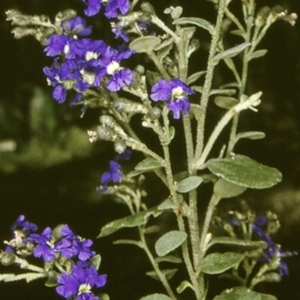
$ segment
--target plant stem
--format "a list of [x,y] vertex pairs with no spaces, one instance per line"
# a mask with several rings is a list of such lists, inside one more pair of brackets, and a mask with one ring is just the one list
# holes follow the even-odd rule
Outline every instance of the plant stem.
[[154,270],[165,288],[168,294],[172,300],[176,300],[177,299],[165,276],[160,269],[158,264],[155,260],[149,248],[148,247],[144,234],[141,227],[138,227],[139,234],[141,241],[143,245],[143,248]]
[[208,103],[210,91],[211,88],[214,71],[215,66],[214,62],[214,58],[217,51],[217,48],[221,33],[222,23],[225,11],[226,5],[227,0],[220,0],[219,5],[217,18],[216,25],[214,29],[214,33],[212,37],[208,60],[207,71],[203,88],[200,104],[204,114],[200,121],[198,122],[197,127],[197,135],[195,155],[195,161],[198,160],[202,152],[203,147],[204,143],[204,137],[205,125],[206,111]]

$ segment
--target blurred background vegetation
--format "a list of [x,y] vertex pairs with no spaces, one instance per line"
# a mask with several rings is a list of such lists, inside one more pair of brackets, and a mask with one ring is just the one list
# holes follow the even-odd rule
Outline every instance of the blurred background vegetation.
[[[60,10],[72,8],[81,13],[85,5],[79,0],[1,0],[0,7],[0,200],[0,240],[10,239],[9,227],[19,214],[23,214],[42,229],[66,222],[79,235],[93,239],[97,250],[101,253],[103,260],[101,271],[109,276],[106,291],[114,299],[135,299],[155,289],[160,290],[160,284],[143,275],[143,270],[149,270],[149,265],[142,252],[131,247],[113,246],[112,242],[116,237],[94,240],[101,226],[114,219],[128,214],[126,208],[112,199],[105,198],[96,192],[95,188],[99,183],[100,176],[113,156],[111,145],[104,143],[89,144],[86,130],[97,125],[99,110],[88,111],[84,117],[80,119],[80,108],[57,104],[51,97],[52,90],[48,85],[41,69],[53,61],[44,55],[42,46],[31,37],[15,41],[10,32],[10,24],[5,21],[5,10],[13,8],[28,14],[46,14],[52,17]],[[300,251],[300,48],[300,21],[293,27],[281,20],[272,26],[260,47],[268,49],[268,54],[251,65],[248,86],[248,94],[261,90],[265,93],[257,114],[250,113],[243,116],[240,128],[265,131],[267,137],[262,141],[243,141],[235,151],[244,153],[265,164],[278,168],[283,174],[283,182],[271,190],[255,192],[249,191],[243,196],[255,210],[262,211],[270,209],[279,215],[283,227],[274,239],[282,244],[282,249]],[[1,299],[38,299],[52,299],[60,298],[52,289],[44,288],[40,281],[29,284],[19,283],[0,284]],[[299,256],[287,259],[291,275],[283,279],[282,283],[261,286],[262,291],[276,294],[278,298],[294,300],[299,299],[300,261]],[[186,16],[200,16],[213,22],[215,14],[212,5],[205,0],[197,1],[170,0],[150,2],[157,8],[157,13],[161,15],[164,7],[182,5]],[[300,15],[300,0],[259,0],[258,6],[279,4]],[[193,57],[193,63],[205,69],[209,36],[201,35],[201,51]],[[98,16],[89,20],[95,29],[95,37],[102,38],[108,27]],[[211,105],[210,117],[211,127],[223,111]],[[152,189],[148,197],[163,200],[168,191]],[[226,82],[228,74],[220,68],[215,84]],[[237,208],[235,201],[222,203],[224,210]],[[219,283],[211,285],[216,291],[226,287]],[[151,188],[153,176],[145,183]],[[12,270],[1,267],[0,273]]]

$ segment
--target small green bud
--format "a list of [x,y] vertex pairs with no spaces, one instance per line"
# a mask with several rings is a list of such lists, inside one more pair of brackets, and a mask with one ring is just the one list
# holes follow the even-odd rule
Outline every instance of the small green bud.
[[3,252],[1,255],[1,260],[0,260],[2,265],[7,266],[8,266],[14,263],[16,258],[16,255],[13,253]]
[[114,144],[114,149],[117,153],[121,154],[122,153],[126,150],[126,143],[122,140],[121,139],[117,139]]
[[153,107],[148,113],[149,118],[152,120],[156,120],[160,118],[161,114],[162,113],[160,108],[156,107]]

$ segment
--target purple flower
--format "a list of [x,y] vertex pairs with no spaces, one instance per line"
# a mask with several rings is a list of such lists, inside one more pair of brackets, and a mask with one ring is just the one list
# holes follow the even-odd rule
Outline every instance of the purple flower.
[[64,272],[57,280],[60,285],[56,287],[57,293],[65,298],[76,297],[75,300],[99,300],[91,291],[92,287],[102,288],[106,283],[107,275],[98,275],[97,271],[94,266],[86,264],[88,263],[79,262],[78,264],[73,267],[70,274]]
[[119,161],[125,160],[126,161],[130,160],[131,156],[131,151],[127,149],[122,153],[117,154],[114,158],[114,160]]
[[25,216],[24,215],[20,215],[17,220],[13,223],[11,227],[11,231],[13,232],[16,230],[20,230],[28,236],[30,233],[35,232],[38,230],[38,226],[30,222],[25,220]]
[[62,27],[64,31],[67,35],[73,35],[86,36],[90,35],[92,31],[92,26],[86,27],[86,21],[82,18],[78,16],[75,17],[62,23]]
[[105,4],[105,16],[110,19],[111,18],[116,18],[119,12],[123,15],[124,15],[129,11],[130,7],[130,1],[128,0],[83,0],[84,3],[88,5],[88,6],[85,11],[84,11],[87,16],[91,16],[95,15],[99,12],[101,8],[101,4]]
[[192,94],[195,92],[191,88],[184,83],[178,78],[176,78],[169,80],[160,80],[152,87],[150,96],[153,101],[165,101],[169,104],[167,105],[168,109],[172,111],[174,119],[180,119],[180,113],[181,111],[184,115],[188,113],[190,106],[189,99],[188,101],[187,96]]
[[284,257],[297,255],[297,253],[295,252],[286,252],[282,251],[279,245],[275,243],[274,242],[270,236],[266,233],[264,228],[267,224],[268,221],[266,217],[261,214],[257,214],[256,219],[252,226],[252,231],[262,240],[268,244],[267,248],[263,250],[263,256],[258,260],[261,262],[269,262],[273,260],[274,259],[279,258],[278,267],[278,272],[280,276],[285,276],[289,275],[289,270],[287,264],[280,259]]
[[116,162],[112,160],[109,163],[109,171],[108,171],[104,173],[103,174],[101,178],[101,183],[106,186],[109,182],[117,183],[121,181],[122,180],[122,176],[120,172],[121,169],[121,165]]

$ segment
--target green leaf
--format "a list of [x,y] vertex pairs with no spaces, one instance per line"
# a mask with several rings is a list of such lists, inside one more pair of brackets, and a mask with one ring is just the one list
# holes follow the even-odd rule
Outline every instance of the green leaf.
[[246,36],[246,32],[243,30],[238,29],[230,31],[231,34],[243,37],[245,38]]
[[213,300],[242,300],[262,300],[261,295],[255,292],[250,290],[245,287],[236,287],[234,288],[223,291],[221,295],[215,297]]
[[251,43],[245,42],[236,46],[221,52],[217,54],[214,58],[214,64],[217,64],[220,60],[229,58],[233,57],[237,55],[243,51],[248,47],[252,44]]
[[193,24],[206,30],[211,34],[215,33],[214,32],[214,27],[210,22],[206,20],[201,18],[191,17],[182,17],[184,18],[180,18],[172,22],[174,23],[171,24],[180,25]]
[[264,294],[260,293],[259,295],[261,296],[261,300],[277,300],[277,298],[275,296],[267,294]]
[[97,295],[101,300],[110,300],[110,298],[108,294],[101,293]]
[[264,56],[267,52],[269,50],[263,49],[262,50],[258,50],[254,52],[252,52],[248,57],[249,62],[250,60]]
[[174,18],[174,20],[179,18],[181,15],[183,11],[183,8],[180,6],[176,6],[175,8],[171,10],[171,16],[173,20]]
[[162,294],[156,294],[158,293],[154,294],[148,295],[140,299],[141,300],[170,300],[172,299],[167,296]]
[[232,97],[222,96],[217,96],[216,98],[215,96],[214,103],[219,107],[225,109],[230,109],[239,103],[240,102],[236,99]]
[[197,72],[193,74],[188,77],[186,82],[187,84],[188,85],[189,85],[197,80],[201,77],[206,74],[206,71],[201,71]]
[[167,199],[162,202],[162,203],[158,205],[157,209],[160,210],[167,210],[174,209],[174,205],[172,201],[170,200],[172,199],[167,198]]
[[48,278],[46,282],[45,281],[45,286],[48,287],[54,287],[58,286],[58,284],[57,279],[52,278]]
[[156,209],[158,208],[153,208],[148,210],[123,218],[113,221],[107,224],[103,227],[102,228],[100,233],[97,238],[103,237],[111,234],[117,231],[122,228],[130,228],[139,226],[144,225],[146,224],[150,216],[152,215],[155,217],[159,216],[159,215],[163,212]]
[[243,186],[248,188],[259,189],[269,188],[281,181],[282,177],[281,173],[277,169],[265,166],[253,160],[246,156],[240,155],[236,155],[232,158],[222,158],[212,159],[207,162],[207,166],[210,171],[217,176],[237,185]]
[[243,138],[247,138],[253,140],[266,138],[264,137],[266,136],[264,132],[256,131],[250,131],[248,132],[241,132],[236,135],[236,140]]
[[180,193],[186,193],[196,188],[200,185],[203,180],[201,177],[197,176],[191,176],[189,177],[184,179],[177,184],[177,191]]
[[182,263],[182,259],[179,257],[171,255],[166,255],[168,256],[159,257],[155,258],[155,261],[158,263],[163,262],[178,263]]
[[182,281],[180,285],[176,288],[177,293],[179,293],[179,294],[183,292],[186,288],[190,288],[190,289],[194,290],[193,286],[190,282],[185,280],[186,281]]
[[[165,276],[167,280],[169,280],[175,275],[178,270],[177,268],[172,268],[174,269],[165,269],[160,271],[165,275]],[[148,271],[150,272],[146,272],[146,275],[156,280],[159,280],[160,282],[160,279],[156,272],[154,271]]]
[[161,42],[161,40],[157,37],[149,35],[150,36],[145,36],[137,38],[134,40],[129,44],[129,48],[132,50],[134,50],[138,53],[148,53],[154,50]]
[[213,237],[211,241],[209,243],[208,248],[216,244],[219,244],[223,245],[232,246],[239,249],[247,251],[258,249],[266,249],[267,247],[267,243],[263,241],[250,241],[239,239],[232,237]]
[[94,256],[89,260],[89,263],[95,267],[97,271],[99,269],[101,262],[101,256],[98,254]]
[[161,79],[163,78],[161,76],[160,73],[151,71],[149,70],[147,70],[146,73],[146,77],[150,85],[152,86]]
[[160,162],[153,158],[149,157],[139,163],[135,166],[135,170],[140,171],[151,171],[155,169],[160,168],[161,166]]
[[246,187],[234,184],[225,180],[221,178],[215,183],[214,188],[214,194],[220,198],[220,199],[225,198],[230,198],[235,197],[243,193],[246,189]]
[[234,89],[213,89],[210,91],[210,95],[214,95],[218,94],[230,96],[236,94],[236,90]]
[[224,253],[213,253],[208,255],[204,257],[200,264],[199,269],[202,272],[206,274],[218,274],[222,273],[231,268],[237,264],[243,259],[244,255],[240,253],[232,252],[228,252]]
[[117,240],[112,243],[117,245],[120,244],[126,244],[135,245],[141,248],[143,248],[143,246],[141,242],[139,241],[127,239],[120,239],[122,240]]
[[186,240],[187,236],[187,234],[183,231],[170,231],[162,236],[158,239],[155,245],[155,250],[158,256],[164,256],[178,247]]

